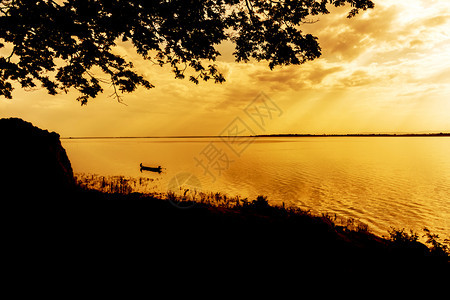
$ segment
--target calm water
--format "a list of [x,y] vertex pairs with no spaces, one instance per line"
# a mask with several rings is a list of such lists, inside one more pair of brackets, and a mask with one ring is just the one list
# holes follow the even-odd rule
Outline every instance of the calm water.
[[[442,237],[450,237],[450,138],[439,137],[292,137],[288,138],[257,138],[251,141],[247,137],[226,142],[216,138],[178,139],[174,138],[116,139],[66,139],[61,141],[67,151],[75,173],[80,173],[154,178],[150,191],[165,192],[171,183],[187,179],[181,173],[192,175],[198,179],[196,186],[203,191],[219,192],[234,196],[238,195],[252,199],[261,194],[268,196],[269,201],[310,209],[315,212],[335,213],[340,216],[356,218],[369,225],[370,231],[386,235],[390,226],[415,230],[421,233],[424,225]],[[148,166],[162,166],[166,170],[161,174],[146,172],[140,173],[139,163]]]

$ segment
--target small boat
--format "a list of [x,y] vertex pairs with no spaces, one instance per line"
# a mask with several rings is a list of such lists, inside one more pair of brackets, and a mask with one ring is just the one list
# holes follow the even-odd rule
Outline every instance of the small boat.
[[162,168],[161,166],[155,167],[151,167],[143,166],[141,162],[140,164],[140,169],[141,173],[144,169],[144,171],[148,171],[160,173],[162,172]]

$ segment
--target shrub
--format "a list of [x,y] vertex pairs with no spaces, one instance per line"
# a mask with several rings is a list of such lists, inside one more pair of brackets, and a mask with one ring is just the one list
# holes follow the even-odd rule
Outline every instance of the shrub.
[[423,227],[423,231],[426,233],[422,236],[427,238],[427,239],[426,243],[429,244],[430,253],[437,256],[445,257],[449,257],[450,255],[449,247],[450,243],[450,240],[446,239],[445,238],[444,243],[439,242],[439,235],[435,234],[432,234],[429,229]]
[[267,196],[260,195],[256,197],[258,198],[257,199],[252,201],[252,206],[256,208],[260,208],[261,209],[270,207],[269,206],[269,202],[268,204]]
[[410,234],[406,233],[404,228],[400,229],[396,229],[392,227],[391,226],[391,230],[389,230],[389,235],[390,235],[389,239],[396,245],[401,246],[407,246],[413,244],[418,243],[418,239],[419,237],[417,233],[415,233],[411,230],[410,229]]

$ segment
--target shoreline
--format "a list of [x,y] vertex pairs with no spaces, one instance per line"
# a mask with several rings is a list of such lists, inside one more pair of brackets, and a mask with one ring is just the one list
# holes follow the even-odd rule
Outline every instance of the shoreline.
[[[371,231],[367,224],[361,222],[357,219],[341,217],[335,214],[324,213],[318,214],[300,208],[281,205],[270,204],[267,197],[261,195],[254,199],[235,197],[230,197],[220,193],[205,193],[194,199],[185,193],[176,194],[170,192],[166,193],[148,194],[132,192],[129,181],[104,182],[102,186],[107,187],[102,192],[83,187],[83,183],[78,182],[80,195],[87,195],[87,199],[91,199],[91,204],[103,206],[108,209],[109,204],[117,205],[126,211],[132,206],[134,214],[142,215],[142,210],[149,209],[154,205],[165,208],[155,213],[163,215],[167,213],[180,217],[192,215],[201,218],[181,221],[184,227],[190,223],[195,224],[210,234],[209,227],[215,227],[227,231],[237,226],[244,228],[249,226],[262,237],[267,233],[273,231],[285,238],[291,235],[304,234],[317,243],[332,244],[337,252],[343,251],[341,243],[350,248],[355,247],[364,253],[375,251],[378,255],[390,257],[392,251],[399,251],[404,255],[409,256],[409,251],[415,252],[416,258],[421,259],[425,257],[441,257],[445,261],[444,265],[450,266],[450,244],[432,233],[427,228],[420,232],[407,231],[403,228],[397,228],[391,227],[387,236],[381,236]],[[175,219],[169,226],[177,227],[180,221]],[[242,238],[238,232],[237,239]],[[134,210],[137,206],[141,211]]]
[[[378,133],[376,134],[273,134],[261,135],[239,136],[232,136],[232,138],[249,138],[272,137],[450,137],[450,133],[433,133],[421,134],[423,133],[416,134],[412,133],[398,134],[388,134]],[[230,138],[230,136],[218,136],[214,135],[196,136],[186,135],[188,136],[115,136],[81,137],[61,137],[60,139],[70,140],[73,139],[187,139],[200,138],[198,139],[207,138]]]
[[[387,219],[378,220],[376,215],[367,216],[351,214],[347,214],[342,210],[337,211],[324,209],[317,209],[317,207],[304,205],[295,205],[299,202],[292,198],[274,199],[268,195],[264,194],[268,199],[270,205],[286,207],[286,209],[297,209],[313,216],[322,216],[326,215],[339,225],[344,225],[350,222],[361,224],[368,227],[368,231],[377,236],[384,238],[389,235],[389,231],[393,228],[411,230],[421,233],[424,227],[431,229],[434,233],[438,233],[442,239],[450,239],[449,231],[446,235],[444,231],[433,228],[433,224],[415,223],[411,226],[405,226],[400,222],[391,222]],[[167,199],[167,189],[161,189],[155,190],[156,184],[158,184],[157,178],[149,177],[138,177],[131,175],[102,175],[91,173],[75,173],[75,178],[79,185],[87,189],[96,190],[108,194],[124,193],[129,194],[140,194],[144,196],[150,196],[161,199]],[[203,190],[195,192],[195,195],[189,192],[187,196],[194,197],[194,201],[206,202],[215,206],[220,205],[230,207],[232,202],[238,199],[241,201],[250,201],[258,196],[258,194],[249,195],[212,191],[214,190]],[[420,233],[419,241],[423,242],[426,240]]]
[[[1,186],[4,196],[3,202],[7,228],[7,244],[24,266],[36,266],[36,270],[47,269],[49,262],[69,270],[80,265],[90,267],[95,266],[106,270],[117,269],[118,264],[129,264],[139,267],[148,262],[148,272],[158,263],[165,270],[178,270],[188,268],[197,271],[199,267],[209,271],[226,271],[247,270],[249,275],[277,276],[281,274],[292,278],[293,271],[304,274],[315,272],[325,276],[328,271],[370,274],[389,271],[389,274],[441,274],[450,268],[448,247],[430,232],[426,232],[428,247],[418,241],[418,234],[400,229],[393,229],[388,239],[379,237],[369,232],[367,226],[353,222],[342,225],[334,222],[333,217],[328,215],[316,216],[307,211],[287,207],[270,205],[266,197],[260,195],[254,199],[236,199],[212,194],[193,203],[185,190],[179,195],[172,193],[159,197],[135,193],[130,188],[130,181],[122,180],[117,183],[101,180],[100,185],[111,189],[104,193],[83,186],[75,179],[69,158],[60,141],[58,134],[36,128],[32,124],[19,119],[0,119],[1,127],[5,129],[5,146],[1,156],[3,165]],[[23,170],[34,170],[24,176]]]
[[90,240],[100,238],[110,240],[121,241],[120,248],[148,240],[151,241],[150,249],[163,247],[164,253],[158,254],[181,253],[202,264],[224,258],[231,259],[230,263],[241,266],[247,263],[258,264],[275,264],[288,257],[289,264],[285,268],[308,266],[315,269],[322,267],[335,267],[342,271],[369,273],[374,271],[389,270],[396,272],[443,271],[450,269],[449,249],[430,232],[428,245],[418,241],[419,234],[399,229],[392,229],[390,237],[384,238],[371,233],[364,224],[353,222],[343,225],[336,224],[332,216],[326,215],[317,216],[303,210],[270,205],[265,197],[260,196],[256,199],[234,204],[213,199],[201,202],[193,202],[180,195],[167,195],[165,199],[137,193],[122,194],[118,193],[104,193],[93,190],[79,189],[58,202],[58,206],[67,212],[62,216],[64,233],[68,224],[70,228],[74,219],[83,221],[76,224],[73,230]]
[[16,255],[24,258],[24,264],[55,264],[63,268],[73,269],[79,266],[100,268],[105,270],[116,269],[123,263],[140,270],[144,265],[147,271],[162,270],[174,276],[183,270],[188,273],[204,269],[209,274],[234,274],[244,279],[258,278],[296,281],[316,273],[319,280],[333,280],[338,276],[360,276],[378,274],[395,279],[404,276],[419,278],[425,274],[439,278],[450,271],[449,251],[443,251],[442,244],[430,234],[431,240],[427,246],[417,240],[417,234],[409,233],[402,229],[392,231],[389,238],[382,238],[366,231],[365,226],[337,226],[329,216],[315,216],[302,210],[272,206],[262,197],[233,207],[217,206],[206,203],[192,203],[181,198],[162,199],[140,194],[103,193],[93,190],[76,188],[75,190],[55,193],[26,195],[25,201],[10,198],[6,205],[12,205],[14,209],[8,209],[8,218],[14,225],[14,229],[7,232]]

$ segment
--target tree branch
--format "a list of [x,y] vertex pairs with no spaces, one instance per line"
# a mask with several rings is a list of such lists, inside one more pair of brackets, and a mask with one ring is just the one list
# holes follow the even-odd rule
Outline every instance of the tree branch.
[[9,56],[5,58],[8,63],[10,63],[10,59],[11,59],[15,52],[15,45],[12,50],[10,55]]
[[112,77],[111,82],[112,87],[113,85],[114,92],[110,95],[109,96],[109,97],[113,97],[116,98],[117,102],[126,106],[128,106],[127,104],[123,102],[122,96],[118,94],[115,82],[114,81]]
[[253,5],[252,5],[250,0],[245,0],[246,5],[250,15],[253,17],[254,13],[253,9]]

